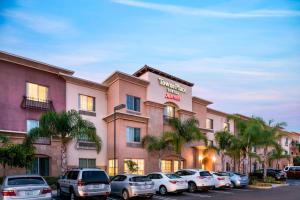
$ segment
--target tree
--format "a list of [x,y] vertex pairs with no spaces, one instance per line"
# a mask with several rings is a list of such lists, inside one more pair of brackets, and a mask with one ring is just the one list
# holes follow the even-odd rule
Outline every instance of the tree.
[[159,169],[161,169],[161,158],[163,150],[165,150],[168,146],[166,142],[164,137],[158,137],[150,135],[147,135],[143,137],[142,142],[143,147],[147,149],[148,152],[156,152],[158,153],[159,165]]
[[270,120],[267,124],[264,120],[260,119],[259,118],[259,123],[261,123],[262,130],[260,132],[259,139],[257,143],[257,146],[259,146],[263,148],[263,154],[262,158],[265,167],[264,168],[264,180],[266,179],[267,175],[267,166],[269,158],[269,154],[268,149],[272,148],[276,151],[280,151],[281,147],[278,143],[278,142],[283,136],[287,135],[281,130],[283,126],[286,126],[286,123],[282,122],[274,124],[272,120]]
[[229,132],[225,130],[223,131],[219,131],[215,133],[215,139],[217,143],[217,150],[220,155],[221,153],[221,159],[222,171],[224,171],[225,167],[224,168],[225,162],[225,155],[230,147],[232,142],[233,135]]
[[243,172],[247,174],[249,173],[250,164],[249,159],[252,152],[252,148],[255,146],[258,141],[260,137],[259,136],[261,132],[262,128],[263,125],[261,123],[259,118],[252,117],[252,118],[245,120],[240,117],[240,116],[236,115],[232,115],[228,117],[235,120],[235,124],[237,132],[236,136],[235,134],[236,140],[236,147],[238,147],[240,151],[240,153],[243,159]]
[[74,110],[64,112],[55,113],[57,112],[48,112],[44,114],[40,117],[39,123],[39,127],[33,129],[28,133],[28,137],[26,141],[27,144],[33,143],[33,141],[39,137],[59,137],[62,143],[61,146],[61,170],[63,174],[67,168],[66,147],[69,142],[74,139],[83,139],[88,140],[95,143],[97,153],[99,153],[101,149],[102,142],[100,137],[96,133],[96,129],[93,123],[89,122],[88,120],[84,120],[78,112]]
[[178,159],[180,162],[181,158],[181,151],[182,149],[184,144],[189,142],[196,141],[201,141],[201,140],[205,141],[205,145],[207,143],[207,139],[205,135],[200,131],[198,127],[199,123],[197,119],[193,118],[190,118],[183,121],[177,118],[170,118],[172,119],[168,119],[168,123],[171,127],[173,131],[164,132],[163,135],[164,140],[169,143],[178,156]]
[[271,162],[275,160],[276,162],[276,168],[279,169],[278,167],[279,165],[279,160],[284,159],[289,159],[290,156],[286,154],[285,153],[285,152],[281,146],[279,149],[274,149],[270,152],[268,154],[268,160],[270,165],[271,163]]
[[138,164],[135,162],[131,160],[126,160],[125,163],[126,164],[129,171],[129,173],[136,173],[138,170]]
[[293,158],[293,162],[294,166],[300,166],[300,156],[297,156]]
[[27,168],[31,167],[34,157],[34,152],[35,148],[31,145],[27,145],[26,143],[18,144],[13,144],[9,142],[9,138],[5,136],[1,136],[0,138],[0,142],[2,142],[2,146],[0,148],[0,163],[3,167],[4,171],[4,176],[6,173],[6,166],[14,167],[18,167],[22,168],[26,167]]

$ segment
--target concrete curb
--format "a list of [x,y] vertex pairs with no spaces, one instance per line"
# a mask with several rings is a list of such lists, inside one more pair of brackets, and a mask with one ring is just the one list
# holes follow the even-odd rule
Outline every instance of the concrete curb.
[[287,186],[288,186],[290,185],[286,183],[284,184],[272,184],[272,188],[282,187]]
[[252,185],[248,185],[249,188],[256,189],[270,189],[273,187],[271,186],[258,186]]

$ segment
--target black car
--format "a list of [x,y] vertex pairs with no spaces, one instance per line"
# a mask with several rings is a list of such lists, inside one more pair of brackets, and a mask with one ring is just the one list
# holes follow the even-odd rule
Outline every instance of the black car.
[[[286,173],[281,170],[273,169],[267,169],[267,175],[268,177],[272,177],[276,179],[277,180],[286,180],[287,176],[286,177]],[[263,177],[263,173],[264,173],[263,169],[259,169],[261,170],[257,170],[252,173],[251,174],[252,177],[257,177],[255,178],[262,179]]]

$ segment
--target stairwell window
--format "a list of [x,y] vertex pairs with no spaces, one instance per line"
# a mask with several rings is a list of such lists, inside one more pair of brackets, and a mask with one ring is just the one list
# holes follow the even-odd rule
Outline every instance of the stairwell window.
[[138,97],[133,96],[129,95],[127,95],[126,104],[128,110],[137,111],[135,112],[140,112],[140,98]]
[[38,84],[27,82],[26,85],[26,98],[30,100],[42,102],[47,102],[48,96],[48,87],[43,86]]
[[95,112],[95,97],[93,97],[85,95],[80,94],[79,97],[79,109],[83,111],[94,112]]
[[141,141],[140,133],[141,135],[141,130],[140,128],[128,127],[126,129],[126,137],[127,143],[140,143]]

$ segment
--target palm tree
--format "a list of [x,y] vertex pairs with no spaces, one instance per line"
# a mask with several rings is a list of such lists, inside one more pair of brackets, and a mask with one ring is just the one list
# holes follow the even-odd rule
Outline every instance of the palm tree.
[[270,165],[271,163],[271,162],[275,160],[276,162],[276,168],[279,169],[278,167],[279,165],[279,160],[284,159],[289,159],[290,157],[289,155],[285,154],[285,150],[284,152],[283,148],[278,148],[280,149],[274,149],[270,152],[268,154],[268,160]]
[[221,157],[222,171],[224,171],[225,167],[224,168],[225,160],[225,154],[226,154],[228,149],[230,148],[233,136],[231,133],[225,130],[223,131],[219,131],[215,133],[215,139],[217,143],[217,150],[220,155],[221,153]]
[[283,126],[286,126],[286,123],[284,122],[273,124],[273,121],[271,120],[267,123],[261,119],[259,120],[262,125],[263,128],[261,132],[259,140],[257,144],[257,146],[259,146],[263,148],[263,162],[265,167],[264,168],[264,180],[266,179],[267,175],[267,167],[266,167],[268,163],[268,149],[271,148],[275,148],[276,152],[277,150],[278,152],[281,147],[279,143],[278,145],[278,141],[284,136],[286,136],[286,133],[285,133],[281,130]]
[[69,142],[74,139],[81,139],[83,138],[95,143],[97,153],[99,153],[101,149],[102,142],[100,137],[96,133],[96,129],[93,123],[89,122],[88,120],[84,120],[77,111],[73,110],[70,111],[57,113],[55,112],[48,112],[44,114],[40,117],[39,123],[39,127],[35,128],[30,131],[26,140],[26,143],[33,143],[34,140],[40,137],[60,137],[62,143],[61,146],[61,167],[62,173],[66,171],[67,165],[66,151],[67,149],[66,147]]
[[259,118],[252,117],[252,118],[245,120],[240,117],[241,116],[234,115],[232,115],[228,117],[235,120],[236,130],[237,130],[236,139],[237,146],[239,147],[241,154],[243,158],[243,172],[247,174],[249,173],[250,161],[249,163],[250,154],[252,153],[252,149],[256,144],[258,141],[260,137],[259,136],[261,132],[262,128],[262,125]]
[[143,147],[147,149],[148,152],[156,152],[158,153],[159,165],[159,169],[161,169],[161,158],[163,150],[165,150],[168,146],[165,140],[164,141],[164,137],[158,137],[151,135],[147,135],[143,137],[142,142]]
[[177,153],[179,162],[181,159],[181,151],[183,147],[183,145],[189,142],[198,141],[204,140],[206,145],[207,143],[207,139],[205,135],[199,130],[199,124],[198,120],[194,118],[190,118],[183,121],[177,118],[172,118],[168,120],[168,124],[170,125],[173,130],[173,131],[164,132],[163,135],[164,140],[169,143],[176,153]]

